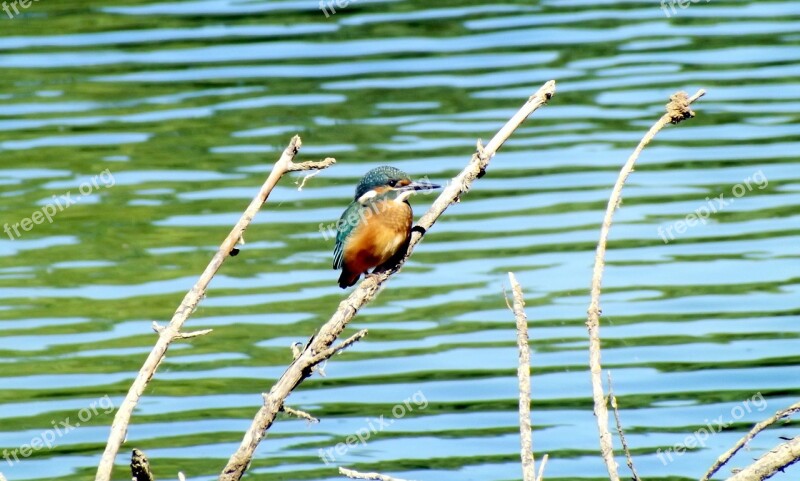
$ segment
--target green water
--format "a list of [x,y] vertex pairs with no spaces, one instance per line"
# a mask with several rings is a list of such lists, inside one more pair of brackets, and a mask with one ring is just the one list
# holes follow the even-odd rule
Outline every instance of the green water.
[[[514,320],[503,299],[507,271],[514,270],[525,289],[531,326],[534,442],[537,457],[549,452],[546,480],[604,479],[592,411],[585,319],[593,254],[607,197],[621,165],[675,90],[709,91],[695,106],[697,118],[665,130],[643,154],[627,186],[611,235],[603,298],[604,366],[612,370],[627,435],[643,479],[696,479],[752,425],[799,398],[800,235],[800,127],[800,3],[701,1],[665,15],[658,2],[585,0],[511,1],[495,4],[461,0],[443,2],[358,0],[326,17],[315,0],[249,1],[40,0],[11,18],[0,9],[0,212],[9,229],[0,235],[0,452],[4,452],[0,470],[9,480],[92,480],[113,414],[155,340],[150,323],[167,321],[296,132],[304,138],[300,161],[335,156],[338,163],[296,190],[300,175],[284,178],[250,228],[240,255],[227,261],[186,328],[214,328],[212,335],[175,344],[140,402],[114,477],[129,480],[129,453],[134,446],[148,453],[158,479],[216,479],[268,390],[291,359],[290,344],[312,335],[344,297],[330,268],[333,245],[319,230],[339,218],[361,174],[386,163],[444,184],[467,164],[477,138],[488,139],[544,81],[557,79],[558,95],[517,131],[472,190],[431,229],[407,266],[345,332],[369,328],[367,339],[326,365],[327,377],[311,377],[288,400],[322,419],[319,425],[282,417],[262,443],[246,480],[338,480],[337,465],[422,481],[502,481],[520,479]],[[759,436],[720,473],[719,480],[796,432],[796,424],[784,424]],[[342,455],[334,447],[382,417],[394,421]],[[727,427],[681,455],[673,450],[721,415]],[[727,203],[695,226],[677,226],[690,214],[717,207],[720,193]],[[412,201],[418,216],[433,199],[421,195]],[[800,472],[795,466],[772,479],[795,480]],[[21,454],[37,438],[50,445]]]

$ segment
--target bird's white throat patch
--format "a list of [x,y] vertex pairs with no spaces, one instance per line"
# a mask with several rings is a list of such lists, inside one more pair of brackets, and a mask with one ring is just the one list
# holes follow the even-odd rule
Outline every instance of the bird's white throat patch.
[[376,191],[375,190],[371,190],[360,196],[357,200],[357,202],[363,205],[367,203],[372,199],[373,199],[378,195]]

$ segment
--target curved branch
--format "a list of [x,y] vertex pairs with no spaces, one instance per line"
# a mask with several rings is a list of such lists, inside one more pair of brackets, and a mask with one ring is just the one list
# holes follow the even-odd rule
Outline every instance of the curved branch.
[[597,246],[591,286],[591,299],[586,323],[590,339],[590,365],[595,415],[599,433],[601,453],[609,474],[611,481],[620,481],[614,456],[611,434],[608,427],[609,420],[601,372],[599,320],[601,314],[600,303],[601,286],[608,238],[613,216],[621,201],[621,195],[624,184],[633,169],[635,163],[645,146],[669,123],[677,123],[695,115],[688,107],[696,100],[706,93],[703,89],[690,98],[685,92],[679,92],[673,95],[666,107],[667,111],[650,129],[640,142],[621,170],[608,202],[600,233],[600,238]]
[[297,170],[299,165],[305,170],[328,168],[336,162],[332,157],[319,162],[306,162],[294,165],[293,160],[301,146],[300,136],[295,136],[286,148],[258,193],[251,202],[229,234],[225,239],[198,280],[185,296],[168,325],[157,330],[159,337],[116,413],[106,447],[99,465],[95,481],[110,481],[115,459],[120,447],[126,438],[128,426],[134,409],[148,384],[164,358],[171,343],[175,340],[205,334],[203,331],[185,334],[181,332],[184,323],[192,314],[203,297],[210,282],[241,238],[256,214],[267,199],[274,187],[285,173]]
[[555,81],[549,81],[543,85],[497,133],[485,147],[480,145],[467,166],[442,192],[425,215],[419,221],[413,232],[405,255],[399,263],[390,269],[367,277],[339,306],[337,310],[273,386],[265,397],[266,401],[259,410],[236,452],[232,455],[219,477],[220,481],[239,481],[250,464],[256,448],[273,422],[286,397],[310,374],[309,361],[332,345],[358,311],[375,297],[387,279],[399,270],[427,231],[450,205],[457,201],[483,173],[496,152],[523,121],[532,113],[547,102],[555,94]]

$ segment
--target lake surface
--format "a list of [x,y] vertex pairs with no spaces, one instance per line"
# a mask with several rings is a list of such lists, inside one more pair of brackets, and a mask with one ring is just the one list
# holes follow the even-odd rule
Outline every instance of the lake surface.
[[[151,321],[166,322],[259,187],[293,134],[303,136],[302,161],[333,155],[339,162],[297,190],[298,175],[283,180],[249,230],[240,255],[227,261],[186,329],[214,328],[213,335],[174,344],[136,411],[115,479],[130,479],[126,464],[133,446],[148,453],[158,479],[216,479],[267,391],[291,360],[290,343],[308,339],[344,298],[330,267],[333,244],[319,230],[339,218],[363,172],[386,163],[442,184],[466,166],[478,137],[487,140],[543,82],[557,79],[558,95],[522,126],[492,162],[487,175],[431,229],[407,266],[346,331],[369,328],[369,337],[326,365],[327,377],[310,378],[289,399],[289,404],[323,419],[319,425],[282,417],[261,445],[247,480],[334,480],[338,465],[421,481],[502,481],[520,479],[514,318],[502,299],[509,269],[515,271],[526,292],[532,342],[534,447],[538,459],[549,452],[546,480],[604,479],[592,409],[585,320],[594,250],[605,205],[620,167],[675,90],[709,90],[694,106],[698,118],[667,128],[644,153],[630,179],[611,234],[602,305],[603,360],[612,375],[639,472],[647,480],[695,480],[755,422],[795,402],[800,394],[800,124],[800,2],[698,2],[665,14],[657,0],[468,1],[359,0],[325,15],[315,0],[257,1],[41,0],[12,16],[0,11],[0,210],[9,230],[0,235],[0,451],[12,453],[33,442],[33,449],[0,461],[7,480],[92,480],[113,414],[154,342]],[[797,424],[783,424],[760,435],[722,471],[718,480],[797,432]],[[367,431],[370,439],[344,450],[336,445]],[[419,216],[432,196],[411,199]],[[798,480],[797,465],[773,479]]]

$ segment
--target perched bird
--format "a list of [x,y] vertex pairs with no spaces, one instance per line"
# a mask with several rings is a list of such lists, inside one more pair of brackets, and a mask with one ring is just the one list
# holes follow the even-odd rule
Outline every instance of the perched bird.
[[338,283],[342,289],[355,285],[362,273],[366,274],[370,268],[381,268],[397,255],[404,252],[410,237],[413,214],[407,199],[417,191],[436,189],[441,186],[428,183],[413,182],[405,172],[390,166],[382,166],[373,169],[366,173],[357,186],[353,201],[344,212],[337,224],[337,233],[334,253],[333,268],[342,270]]

